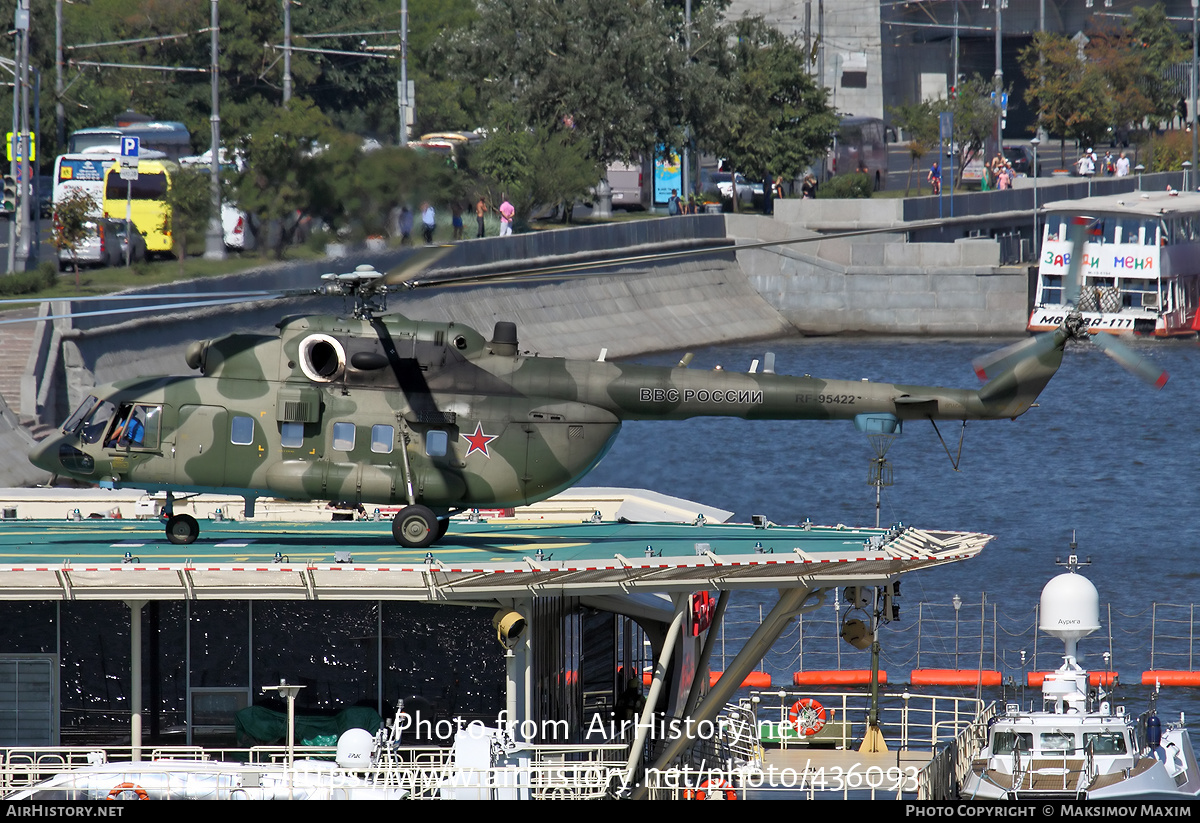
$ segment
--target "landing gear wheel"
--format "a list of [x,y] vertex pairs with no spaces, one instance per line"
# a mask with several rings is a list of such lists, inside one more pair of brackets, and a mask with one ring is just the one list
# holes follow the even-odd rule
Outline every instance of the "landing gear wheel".
[[449,523],[449,517],[438,518],[438,527],[436,533],[435,542],[440,541],[445,535],[448,529]]
[[432,510],[422,505],[412,505],[404,508],[394,517],[392,529],[394,538],[399,544],[408,548],[426,548],[437,539],[440,525]]
[[167,538],[171,543],[179,545],[187,545],[193,543],[198,537],[200,530],[199,524],[192,516],[185,514],[178,514],[170,517],[167,522],[166,529]]

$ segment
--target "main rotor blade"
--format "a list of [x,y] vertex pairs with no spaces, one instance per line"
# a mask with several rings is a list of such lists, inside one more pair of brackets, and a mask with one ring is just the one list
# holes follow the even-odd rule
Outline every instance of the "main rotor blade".
[[[51,321],[59,319],[142,313],[158,311],[208,307],[212,306],[233,305],[248,302],[243,296],[222,299],[195,301],[157,305],[138,306],[123,308],[113,308],[101,310],[35,317],[0,320],[0,325]],[[276,299],[291,295],[280,292],[263,294],[259,299],[263,300]]]
[[416,249],[399,264],[386,272],[381,281],[384,286],[401,285],[411,285],[414,278],[431,267],[455,248],[455,245],[440,245],[438,246],[427,246]]
[[1093,222],[1090,218],[1082,216],[1072,217],[1068,232],[1068,239],[1071,245],[1070,259],[1063,283],[1063,303],[1073,307],[1078,303],[1082,285],[1080,274],[1083,262],[1083,249]]
[[1007,370],[1020,361],[1028,358],[1040,356],[1057,346],[1057,332],[1051,331],[1027,338],[978,358],[971,362],[978,379],[986,382]]
[[[34,305],[58,302],[68,302],[75,303],[109,301],[136,301],[159,300],[166,298],[199,299],[267,297],[275,297],[282,293],[278,290],[248,290],[239,291],[189,292],[185,293],[163,292],[151,292],[140,294],[127,294],[117,293],[106,295],[87,295],[49,298],[43,297],[0,299],[0,305]],[[314,289],[306,289],[303,293],[312,293]]]
[[1161,390],[1169,380],[1169,374],[1157,366],[1148,359],[1137,353],[1131,348],[1120,342],[1114,336],[1100,332],[1092,335],[1092,341],[1106,354],[1132,374],[1150,385],[1157,390]]

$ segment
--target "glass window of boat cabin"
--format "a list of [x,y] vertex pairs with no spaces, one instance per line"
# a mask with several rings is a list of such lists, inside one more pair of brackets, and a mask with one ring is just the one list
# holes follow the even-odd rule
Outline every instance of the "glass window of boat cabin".
[[[1088,242],[1107,244],[1119,243],[1136,245],[1155,246],[1160,242],[1159,228],[1165,229],[1157,219],[1122,216],[1099,217],[1089,231]],[[1067,241],[1070,217],[1065,214],[1050,216],[1047,220],[1042,242]]]
[[1033,743],[1032,733],[1023,732],[1003,731],[997,730],[993,735],[992,750],[992,755],[1003,755],[1012,753],[1016,742],[1019,751],[1027,753],[1032,751]]

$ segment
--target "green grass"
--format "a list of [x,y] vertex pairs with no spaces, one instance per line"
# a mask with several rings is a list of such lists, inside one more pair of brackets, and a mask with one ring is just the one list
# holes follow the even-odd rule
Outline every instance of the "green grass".
[[[242,255],[231,254],[224,260],[207,260],[200,256],[190,257],[184,262],[182,275],[179,262],[173,259],[139,263],[129,267],[81,268],[77,279],[73,269],[59,273],[54,286],[26,295],[31,301],[101,295],[131,289],[139,289],[193,279],[234,274],[270,263],[272,259],[250,253]],[[284,260],[316,259],[322,255],[302,247],[289,248]]]

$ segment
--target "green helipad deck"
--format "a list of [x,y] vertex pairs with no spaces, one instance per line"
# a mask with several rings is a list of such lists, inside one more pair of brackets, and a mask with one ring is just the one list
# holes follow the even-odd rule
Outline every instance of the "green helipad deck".
[[0,522],[0,599],[396,599],[433,602],[484,600],[507,596],[692,591],[703,588],[731,589],[813,587],[856,581],[873,586],[900,573],[973,557],[991,539],[991,535],[903,528],[885,530],[842,527],[794,527],[718,524],[692,525],[643,523],[453,522],[445,539],[429,550],[407,550],[393,543],[388,522],[205,522],[198,542],[183,547],[169,543],[158,520],[8,521]]

